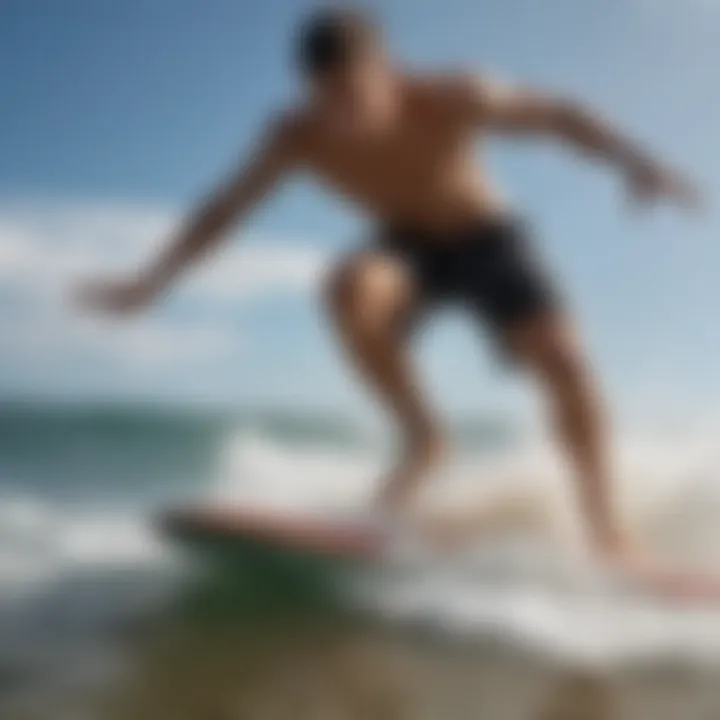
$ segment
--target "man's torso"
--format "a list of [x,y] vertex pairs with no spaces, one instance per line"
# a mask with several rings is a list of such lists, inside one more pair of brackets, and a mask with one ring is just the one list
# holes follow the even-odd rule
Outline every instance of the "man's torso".
[[400,98],[394,111],[376,127],[359,121],[352,126],[342,126],[313,111],[307,111],[297,122],[297,144],[302,165],[329,187],[338,192],[379,223],[380,227],[399,226],[413,228],[442,236],[480,218],[497,215],[503,206],[475,161],[475,146],[478,130],[457,112],[448,98],[447,83],[441,80],[419,80],[403,78],[399,88]]

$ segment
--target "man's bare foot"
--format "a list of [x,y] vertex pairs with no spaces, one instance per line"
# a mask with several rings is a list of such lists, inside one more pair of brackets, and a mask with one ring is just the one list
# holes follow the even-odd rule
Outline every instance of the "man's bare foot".
[[405,455],[399,464],[390,472],[385,481],[381,483],[381,489],[375,504],[383,510],[393,512],[401,510],[410,502],[422,483],[427,477],[442,461],[445,455],[445,444],[440,433],[428,431],[415,434],[406,445]]
[[720,602],[720,576],[709,572],[678,567],[661,561],[633,547],[618,547],[603,556],[609,568],[631,582],[637,584],[651,592],[670,599],[688,602]]

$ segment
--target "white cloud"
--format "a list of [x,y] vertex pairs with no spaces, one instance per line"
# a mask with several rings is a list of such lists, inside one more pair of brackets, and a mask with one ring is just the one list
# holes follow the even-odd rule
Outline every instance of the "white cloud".
[[256,243],[241,245],[223,253],[221,257],[206,262],[193,277],[188,280],[186,288],[179,291],[195,296],[222,301],[247,301],[282,292],[303,292],[315,287],[324,269],[325,257],[312,248],[288,245],[279,246],[275,245],[266,246]]
[[146,377],[210,367],[212,363],[233,358],[243,347],[236,328],[227,325],[214,310],[235,309],[284,293],[303,293],[313,288],[324,265],[323,254],[310,247],[277,241],[237,243],[222,249],[179,284],[176,294],[203,308],[190,319],[180,319],[168,309],[159,308],[149,315],[118,321],[88,316],[70,305],[71,288],[79,280],[106,275],[121,276],[149,260],[167,237],[177,219],[170,213],[141,207],[61,205],[0,207],[0,373],[5,381],[12,368],[34,367],[37,371],[51,373],[76,363],[91,363],[111,377],[119,373]]
[[[41,292],[62,291],[79,279],[104,273],[114,275],[129,271],[148,261],[164,242],[177,221],[171,214],[135,208],[77,208],[67,209],[48,207],[36,209],[0,210],[0,283],[33,288]],[[250,240],[229,244],[201,263],[175,291],[207,299],[248,301],[271,293],[308,290],[315,285],[324,267],[325,256],[313,248],[296,244],[289,240],[282,243]]]

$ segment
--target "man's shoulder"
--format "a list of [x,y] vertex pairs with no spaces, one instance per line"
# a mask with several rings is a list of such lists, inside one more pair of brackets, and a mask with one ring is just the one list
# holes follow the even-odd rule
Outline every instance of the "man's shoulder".
[[434,72],[427,72],[406,76],[406,86],[412,95],[420,101],[443,106],[449,108],[461,106],[469,100],[481,98],[492,86],[492,82],[486,74],[481,71],[451,69]]

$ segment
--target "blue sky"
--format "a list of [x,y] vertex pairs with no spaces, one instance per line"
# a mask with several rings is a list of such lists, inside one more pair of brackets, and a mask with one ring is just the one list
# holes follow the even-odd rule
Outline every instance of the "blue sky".
[[[178,288],[168,301],[142,318],[120,324],[79,316],[63,299],[74,277],[129,268],[149,257],[187,208],[243,156],[267,116],[297,93],[288,43],[294,24],[312,4],[299,0],[62,0],[6,0],[0,4],[0,98],[0,314],[4,329],[0,345],[0,393],[57,397],[149,397],[369,409],[326,328],[317,292],[320,275],[333,256],[363,239],[363,220],[303,179],[292,182],[257,214],[236,240]],[[535,222],[541,247],[567,288],[620,416],[684,413],[712,414],[720,398],[720,330],[714,315],[720,303],[718,223],[714,209],[698,220],[664,209],[639,217],[628,214],[614,173],[549,145],[491,143],[485,153],[502,189],[520,210]],[[673,162],[695,173],[713,202],[720,187],[719,0],[388,0],[376,3],[398,56],[414,65],[468,66],[579,96]],[[524,383],[498,369],[481,334],[461,318],[443,315],[419,345],[419,363],[432,391],[446,412],[526,413],[533,398]]]

